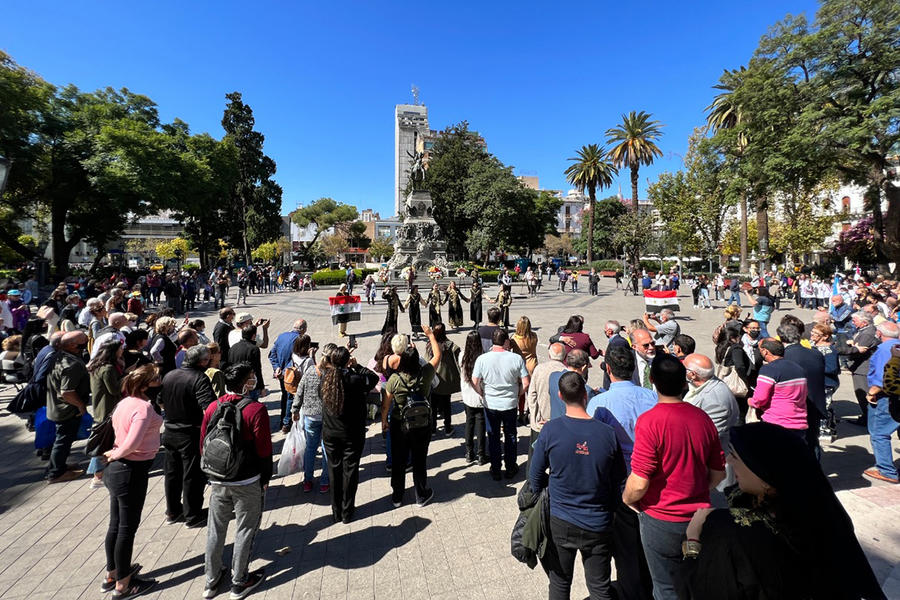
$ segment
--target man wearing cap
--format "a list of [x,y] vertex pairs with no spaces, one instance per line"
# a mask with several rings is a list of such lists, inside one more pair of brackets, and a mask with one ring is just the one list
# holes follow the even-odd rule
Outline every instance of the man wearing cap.
[[257,332],[256,345],[261,349],[267,348],[269,342],[268,333],[269,319],[258,319],[254,322],[252,314],[247,312],[237,313],[234,319],[235,328],[228,333],[228,347],[233,346],[240,342],[243,338],[241,331],[254,324],[257,328]]

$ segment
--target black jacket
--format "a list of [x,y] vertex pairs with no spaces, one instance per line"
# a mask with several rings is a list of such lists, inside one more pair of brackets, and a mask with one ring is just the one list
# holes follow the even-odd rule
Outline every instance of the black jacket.
[[327,406],[323,407],[323,437],[327,439],[334,439],[360,436],[364,438],[366,427],[367,403],[367,393],[377,385],[379,378],[377,374],[370,370],[359,365],[341,370],[341,380],[343,387],[343,409],[341,414],[333,414],[328,410]]
[[[808,405],[814,406],[819,413],[815,418],[817,419],[825,415],[826,409],[824,376],[825,378],[825,364],[823,355],[817,350],[803,347],[800,343],[786,345],[784,358],[801,366],[806,374],[807,384]],[[814,417],[810,415],[810,420]]]
[[253,343],[243,339],[229,349],[228,359],[228,364],[234,364],[245,361],[250,363],[253,369],[257,379],[256,390],[261,390],[265,388],[263,380],[260,349]]
[[220,320],[215,326],[213,332],[213,340],[219,345],[221,356],[221,368],[228,364],[229,352],[229,346],[228,335],[234,328],[233,326]]
[[204,371],[188,367],[173,370],[164,376],[158,401],[163,407],[166,428],[179,429],[193,427],[200,427],[203,417],[203,412],[209,404],[217,399],[210,382]]
[[855,375],[867,376],[869,367],[869,360],[874,350],[879,344],[875,335],[876,329],[874,325],[867,325],[857,331],[853,338],[856,345],[862,347],[862,350],[844,344],[837,347],[839,354],[848,356],[848,370]]

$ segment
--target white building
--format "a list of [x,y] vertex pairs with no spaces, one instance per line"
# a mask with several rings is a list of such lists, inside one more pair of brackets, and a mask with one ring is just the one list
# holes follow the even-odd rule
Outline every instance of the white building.
[[405,192],[408,182],[408,177],[411,161],[409,154],[416,151],[418,137],[425,137],[429,132],[427,109],[424,105],[397,104],[395,108],[395,146],[394,150],[395,164],[395,215],[399,215],[401,207],[405,200]]

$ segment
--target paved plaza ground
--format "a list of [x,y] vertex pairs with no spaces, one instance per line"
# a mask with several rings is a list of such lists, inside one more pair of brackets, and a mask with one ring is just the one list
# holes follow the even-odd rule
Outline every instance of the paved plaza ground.
[[[513,481],[493,482],[486,467],[468,466],[463,462],[463,404],[454,396],[453,435],[436,434],[429,449],[429,483],[436,492],[432,504],[417,509],[410,489],[401,508],[392,508],[384,462],[384,445],[377,422],[370,425],[362,461],[356,518],[350,525],[332,523],[328,495],[301,492],[301,475],[272,479],[251,568],[265,567],[269,578],[252,598],[449,600],[454,599],[523,600],[547,597],[547,579],[540,567],[533,572],[510,556],[510,532],[517,515],[515,496],[525,477],[524,468]],[[108,518],[108,495],[105,489],[89,490],[89,478],[49,486],[41,480],[45,463],[33,455],[33,435],[25,431],[24,420],[4,409],[0,410],[0,586],[0,599],[98,599],[105,562],[103,544]],[[873,461],[865,429],[841,422],[838,440],[824,450],[823,467],[856,527],[857,534],[889,598],[900,598],[900,486],[873,483],[860,475]],[[144,566],[144,574],[160,581],[149,599],[201,598],[206,531],[165,524],[161,453],[153,470],[133,559]],[[534,300],[517,295],[510,311],[513,320],[527,313],[541,341],[541,358],[546,357],[546,341],[571,314],[584,314],[587,332],[604,348],[603,323],[608,317],[626,321],[642,313],[643,299],[623,296],[609,279],[601,283],[600,297],[551,291],[553,281]],[[312,339],[324,342],[337,339],[331,324],[327,298],[334,290],[311,292],[250,296],[248,308],[252,315],[272,318],[271,337],[289,328],[292,319],[307,318]],[[721,310],[692,311],[688,291],[682,290],[680,319],[683,332],[696,337],[699,352],[712,355],[711,331],[721,321]],[[375,307],[364,304],[362,321],[349,326],[359,339],[358,359],[365,363],[375,353],[386,304],[380,299]],[[842,386],[836,394],[838,414],[856,416],[849,377],[842,375]],[[278,416],[278,387],[264,367],[272,395],[265,399],[271,415]],[[572,598],[587,597],[579,566]],[[527,429],[522,427],[519,441],[520,465],[525,462]],[[71,460],[86,466],[82,442],[77,443]],[[210,310],[194,313],[205,318],[210,334],[217,317]],[[3,408],[14,391],[6,388],[0,395]],[[602,375],[595,368],[589,382],[597,387]],[[462,347],[466,330],[450,335]],[[278,454],[284,436],[279,433],[272,438]],[[807,322],[811,311],[792,310]],[[409,330],[405,314],[400,314],[401,329]],[[776,321],[787,311],[775,312]]]

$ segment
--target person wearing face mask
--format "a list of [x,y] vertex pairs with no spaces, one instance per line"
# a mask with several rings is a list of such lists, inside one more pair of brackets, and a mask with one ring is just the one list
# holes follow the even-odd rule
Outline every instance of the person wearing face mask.
[[60,343],[60,350],[56,355],[48,377],[47,410],[47,418],[56,424],[56,436],[51,452],[46,477],[49,483],[57,483],[75,479],[83,474],[85,470],[74,468],[70,469],[66,462],[71,451],[71,447],[77,436],[81,418],[85,414],[90,396],[90,377],[82,356],[87,347],[88,339],[84,332],[77,331],[64,334]]
[[158,368],[148,363],[124,377],[122,384],[123,397],[116,405],[112,413],[112,424],[115,434],[113,448],[103,454],[109,465],[104,480],[110,496],[110,519],[105,541],[106,561],[106,575],[101,587],[104,592],[113,591],[112,598],[129,598],[142,595],[155,586],[155,580],[137,578],[140,565],[131,564],[134,542],[147,492],[150,470],[160,446],[160,431],[163,421],[149,401],[160,391]]
[[221,564],[229,522],[233,518],[236,522],[231,569],[231,598],[244,598],[266,578],[262,568],[248,573],[253,542],[260,528],[265,494],[273,471],[271,437],[268,410],[250,394],[257,386],[255,370],[248,362],[237,362],[228,366],[224,372],[227,393],[206,408],[201,427],[201,444],[210,428],[216,425],[212,421],[220,403],[237,403],[240,420],[240,435],[244,448],[236,475],[226,480],[210,479],[209,523],[205,556],[205,579],[204,598],[214,598],[230,570]]
[[185,521],[189,528],[206,526],[206,515],[203,509],[203,495],[206,479],[200,468],[200,430],[204,409],[216,400],[209,378],[204,374],[209,361],[209,349],[199,344],[187,350],[182,367],[169,372],[162,380],[162,388],[158,400],[165,412],[165,426],[162,436],[162,443],[166,450],[164,469],[165,473],[166,519],[167,524]]

